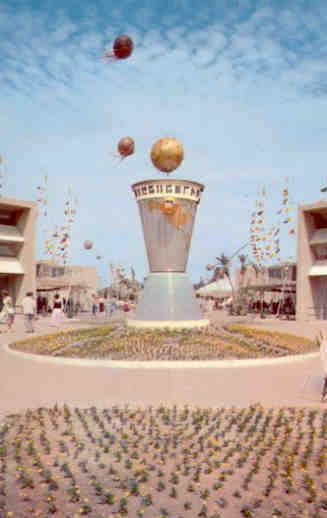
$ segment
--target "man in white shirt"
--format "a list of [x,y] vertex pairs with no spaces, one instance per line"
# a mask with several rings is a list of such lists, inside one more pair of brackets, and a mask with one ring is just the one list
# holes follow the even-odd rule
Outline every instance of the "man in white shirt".
[[27,292],[22,302],[23,311],[25,323],[25,331],[28,332],[34,332],[33,323],[35,315],[36,309],[36,304],[32,292]]

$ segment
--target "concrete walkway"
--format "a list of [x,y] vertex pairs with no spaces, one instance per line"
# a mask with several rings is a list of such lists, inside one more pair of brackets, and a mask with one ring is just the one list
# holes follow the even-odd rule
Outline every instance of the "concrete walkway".
[[[30,335],[24,333],[22,320],[18,317],[15,323],[15,332],[0,334],[0,414],[29,408],[65,403],[83,407],[94,404],[101,407],[113,404],[185,404],[212,406],[245,406],[258,401],[264,406],[297,405],[311,405],[327,407],[327,403],[320,403],[320,393],[323,374],[319,358],[311,358],[284,364],[251,366],[242,368],[230,367],[215,369],[194,368],[124,369],[75,365],[65,365],[32,361],[12,354],[5,351],[4,345]],[[296,322],[278,322],[278,330],[290,332],[315,337],[316,327],[308,324],[304,333]],[[49,324],[49,319],[40,319],[36,324],[37,334],[47,334],[56,331]],[[81,322],[67,321],[63,327],[67,329],[87,326]],[[305,390],[300,391],[308,373],[310,375]],[[265,320],[259,325],[268,328],[272,325]]]

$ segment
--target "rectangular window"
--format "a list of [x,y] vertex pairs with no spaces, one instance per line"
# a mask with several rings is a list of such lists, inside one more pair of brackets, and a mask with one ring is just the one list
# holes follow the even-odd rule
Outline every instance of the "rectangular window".
[[5,257],[16,257],[18,253],[18,248],[17,244],[1,244],[0,247],[0,256]]
[[314,211],[311,214],[314,224],[314,226],[316,229],[320,229],[327,228],[327,211],[323,211],[318,213]]
[[58,277],[64,275],[64,268],[60,267],[55,267],[57,268],[53,268],[52,273],[52,277]]
[[281,268],[269,268],[268,273],[268,275],[269,279],[281,279]]
[[23,211],[21,210],[10,210],[4,208],[0,208],[0,224],[8,225],[12,226],[16,226],[17,222]]
[[327,244],[320,244],[318,245],[312,246],[312,247],[314,251],[315,258],[318,260],[322,260],[327,259]]

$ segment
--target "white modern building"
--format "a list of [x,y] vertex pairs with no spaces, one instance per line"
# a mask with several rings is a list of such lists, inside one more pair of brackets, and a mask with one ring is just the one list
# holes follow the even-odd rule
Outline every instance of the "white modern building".
[[[35,270],[36,234],[37,206],[35,202],[30,202],[5,198],[0,198],[0,290],[7,290],[12,298],[15,305],[19,306],[26,292],[31,291],[35,292],[36,287]],[[1,305],[2,307],[2,297],[0,297]]]
[[297,306],[296,315],[298,320],[327,320],[327,200],[322,200],[309,205],[302,205],[298,207],[298,241],[297,245],[298,261],[297,290]]

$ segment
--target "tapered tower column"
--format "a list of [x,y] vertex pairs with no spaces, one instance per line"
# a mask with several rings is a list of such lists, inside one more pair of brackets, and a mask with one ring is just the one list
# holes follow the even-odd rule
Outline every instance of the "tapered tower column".
[[127,320],[127,326],[142,328],[157,327],[182,328],[203,327],[208,325],[209,321],[203,318],[191,284],[186,273],[186,269],[196,211],[204,186],[194,181],[162,179],[164,180],[148,180],[136,183],[132,187],[139,208],[150,271],[145,281],[144,290],[136,309],[134,319]]

